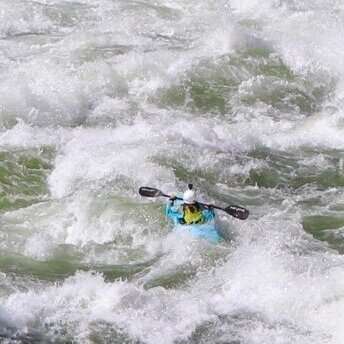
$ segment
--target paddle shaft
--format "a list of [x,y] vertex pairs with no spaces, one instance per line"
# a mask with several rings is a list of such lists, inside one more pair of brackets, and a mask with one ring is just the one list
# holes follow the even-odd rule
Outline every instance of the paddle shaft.
[[[197,202],[199,205],[209,208],[209,207],[220,210],[226,211],[226,209],[215,205],[206,204],[201,202]],[[159,196],[167,198],[170,198],[171,200],[172,196],[167,194],[166,194],[159,190],[160,192]],[[175,198],[177,200],[183,200],[183,198],[174,196],[173,198]]]
[[[231,205],[225,208],[209,204],[202,203],[200,202],[196,202],[199,204],[204,207],[208,208],[212,208],[216,209],[221,210],[234,217],[239,219],[244,220],[249,216],[249,211],[246,209],[235,205]],[[140,195],[146,197],[163,197],[172,199],[183,200],[182,198],[178,197],[171,197],[171,196],[164,193],[160,190],[155,188],[149,187],[140,187],[139,192]]]

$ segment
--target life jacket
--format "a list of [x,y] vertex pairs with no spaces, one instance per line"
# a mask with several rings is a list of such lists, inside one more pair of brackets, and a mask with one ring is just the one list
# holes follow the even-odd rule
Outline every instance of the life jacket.
[[196,202],[195,204],[189,205],[183,204],[183,221],[181,221],[185,224],[199,224],[204,222],[204,219],[202,211],[200,207]]

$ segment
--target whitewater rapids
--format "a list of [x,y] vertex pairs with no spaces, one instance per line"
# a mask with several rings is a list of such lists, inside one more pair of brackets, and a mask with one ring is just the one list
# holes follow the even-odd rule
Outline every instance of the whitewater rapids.
[[[217,0],[155,0],[0,0],[0,343],[26,343],[245,344],[344,344],[344,49],[344,6],[341,0]],[[219,226],[226,241],[216,245],[184,235],[173,233],[163,214],[164,199],[148,200],[137,195],[141,185],[156,187],[166,192],[182,192],[189,182],[193,183],[201,200],[221,205],[238,204],[251,210],[249,219],[241,222],[218,211]]]

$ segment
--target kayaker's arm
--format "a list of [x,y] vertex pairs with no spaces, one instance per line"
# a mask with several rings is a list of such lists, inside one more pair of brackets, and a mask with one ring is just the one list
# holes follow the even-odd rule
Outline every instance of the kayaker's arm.
[[170,202],[171,206],[174,206],[174,202],[178,199],[177,198],[175,195],[171,195],[169,198],[169,204]]
[[213,220],[215,217],[215,212],[213,207],[209,206],[208,207],[204,207],[202,211],[204,218],[205,222],[207,222]]
[[179,207],[174,205],[175,198],[170,198],[166,206],[165,212],[166,216],[172,219],[174,219],[182,217],[181,213],[180,215]]

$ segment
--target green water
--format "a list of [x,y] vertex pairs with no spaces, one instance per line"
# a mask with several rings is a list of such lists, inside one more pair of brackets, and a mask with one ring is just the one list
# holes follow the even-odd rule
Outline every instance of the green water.
[[[59,343],[106,344],[119,343],[152,344],[341,344],[343,316],[344,190],[344,153],[342,99],[343,59],[343,9],[338,1],[267,2],[247,1],[111,1],[3,1],[0,6],[0,342],[11,344]],[[139,186],[153,186],[165,192],[182,194],[188,183],[193,183],[199,200],[221,206],[240,205],[250,210],[250,217],[242,222],[217,209],[217,226],[224,240],[217,245],[174,231],[164,213],[166,198],[147,199],[138,194]]]
[[52,163],[54,156],[53,150],[43,147],[41,150],[29,151],[14,151],[16,152],[4,151],[0,152],[0,209],[4,211],[17,209],[25,207],[44,200],[48,195],[47,178],[53,167]]

